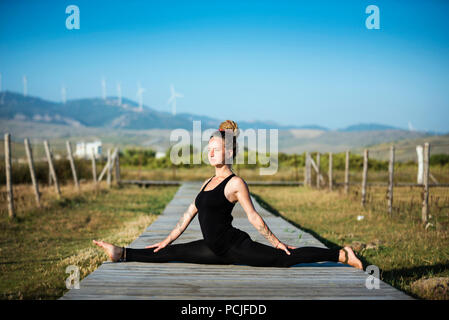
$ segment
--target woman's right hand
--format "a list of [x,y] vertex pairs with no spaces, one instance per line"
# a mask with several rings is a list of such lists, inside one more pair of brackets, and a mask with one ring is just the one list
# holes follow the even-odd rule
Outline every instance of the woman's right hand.
[[156,252],[162,249],[168,245],[170,243],[166,240],[159,242],[155,244],[148,246],[144,247],[147,248],[157,248],[152,251],[155,252]]

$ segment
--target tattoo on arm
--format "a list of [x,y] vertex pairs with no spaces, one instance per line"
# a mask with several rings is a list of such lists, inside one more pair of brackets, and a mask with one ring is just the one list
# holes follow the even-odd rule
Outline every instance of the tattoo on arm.
[[186,211],[181,217],[172,231],[169,235],[168,237],[170,240],[170,242],[172,242],[181,235],[184,230],[183,228],[184,222],[189,220],[192,214],[188,211]]
[[257,228],[257,229],[272,245],[276,247],[278,244],[280,242],[270,230],[261,217],[261,223]]
[[177,223],[175,227],[176,230],[177,228],[180,232],[182,229],[182,227],[187,218],[188,214],[187,212],[183,214]]

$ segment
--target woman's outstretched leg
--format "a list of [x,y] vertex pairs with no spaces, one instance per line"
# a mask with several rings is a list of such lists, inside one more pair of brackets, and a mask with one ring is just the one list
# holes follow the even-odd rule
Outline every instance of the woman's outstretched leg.
[[[345,260],[342,250],[316,247],[301,247],[289,250],[291,254],[289,256],[285,251],[257,242],[247,237],[240,245],[231,248],[226,254],[227,258],[234,263],[254,266],[271,267],[289,267],[296,264],[305,263],[321,262],[325,261],[342,262]],[[345,249],[348,251],[348,264],[361,269],[362,264],[355,256],[351,249],[346,247]]]
[[190,242],[169,245],[154,253],[154,248],[137,249],[129,248],[125,248],[126,252],[122,252],[122,248],[102,241],[94,241],[94,243],[103,248],[111,260],[115,262],[120,260],[121,256],[125,261],[152,262],[182,262],[206,264],[229,264],[230,262],[225,257],[217,256],[205,243],[203,239]]

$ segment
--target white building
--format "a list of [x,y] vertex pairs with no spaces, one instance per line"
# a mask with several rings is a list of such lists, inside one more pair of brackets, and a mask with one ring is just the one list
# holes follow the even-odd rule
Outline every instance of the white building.
[[102,154],[102,142],[99,140],[96,141],[90,143],[80,142],[77,143],[76,146],[75,156],[79,158],[90,159],[93,153],[96,159],[101,158]]
[[155,157],[156,159],[163,158],[166,156],[166,152],[157,151],[155,155]]

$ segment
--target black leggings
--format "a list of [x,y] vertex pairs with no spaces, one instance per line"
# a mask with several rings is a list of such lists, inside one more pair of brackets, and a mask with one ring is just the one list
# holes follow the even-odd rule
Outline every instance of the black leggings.
[[185,243],[169,245],[155,253],[154,248],[140,249],[126,248],[126,261],[151,262],[181,262],[205,264],[235,264],[264,267],[289,267],[296,264],[326,261],[338,262],[339,254],[339,249],[331,249],[315,247],[301,247],[294,249],[288,249],[291,255],[288,255],[285,251],[260,243],[254,241],[250,238],[245,238],[242,242],[232,247],[223,255],[217,255],[208,247],[203,239]]

